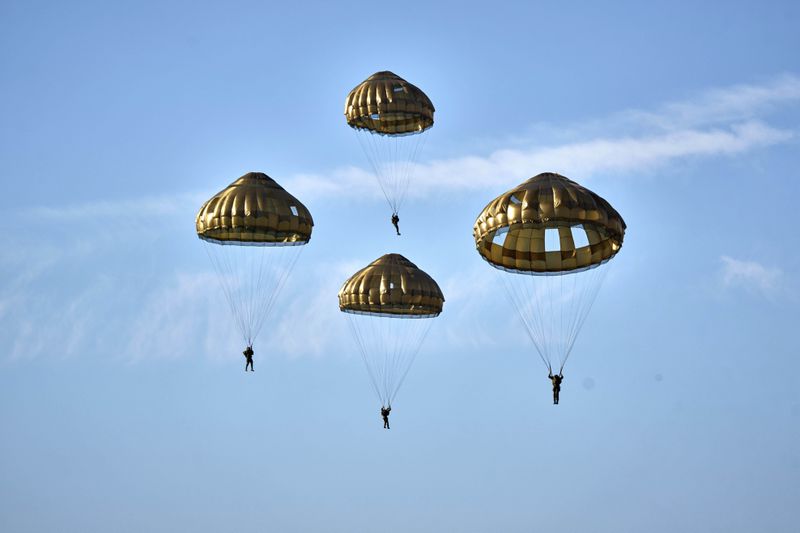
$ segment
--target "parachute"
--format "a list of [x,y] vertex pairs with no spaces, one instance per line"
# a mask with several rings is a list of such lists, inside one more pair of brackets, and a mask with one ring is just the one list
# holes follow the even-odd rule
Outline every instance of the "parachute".
[[477,251],[490,265],[505,272],[501,277],[509,297],[540,357],[550,373],[561,373],[608,270],[607,262],[614,258],[621,248],[626,226],[618,212],[603,198],[565,177],[554,173],[542,173],[501,195],[488,204],[477,218],[473,232]]
[[376,394],[383,406],[390,406],[402,384],[432,324],[431,318],[436,317],[442,312],[444,297],[438,285],[430,276],[400,254],[386,254],[356,273],[344,283],[338,295],[340,309],[346,315]]
[[434,107],[429,98],[418,88],[392,72],[382,71],[374,74],[349,92],[345,104],[345,114],[348,125],[355,130],[358,139],[375,173],[382,191],[394,214],[398,213],[407,195],[411,171],[423,147],[426,136],[421,134],[433,126]]
[[313,224],[313,220],[307,208],[266,174],[251,172],[239,178],[203,204],[196,217],[196,229],[198,237],[205,242],[205,247],[229,304],[237,327],[248,346],[252,346],[305,244],[310,240]]

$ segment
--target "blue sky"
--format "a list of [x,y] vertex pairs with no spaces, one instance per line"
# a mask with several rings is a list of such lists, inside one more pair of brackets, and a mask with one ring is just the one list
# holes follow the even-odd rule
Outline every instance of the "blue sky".
[[[800,371],[796,335],[800,296],[796,225],[800,132],[800,7],[794,2],[532,3],[366,5],[362,3],[72,3],[4,2],[0,6],[0,206],[5,214],[0,225],[0,528],[4,531],[495,531],[796,532],[800,511]],[[629,225],[626,238],[567,366],[561,406],[551,406],[548,380],[494,274],[473,249],[472,224],[487,201],[543,170],[561,172],[610,200]],[[194,233],[194,215],[204,199],[250,170],[266,172],[303,201],[315,216],[314,234],[259,341],[255,374],[244,374],[239,339],[208,259]],[[383,431],[365,370],[335,301],[339,286],[354,271],[386,252],[403,253],[437,280],[448,299],[395,403],[392,431]],[[402,215],[403,238],[393,236],[385,203],[341,111],[348,91],[372,72],[388,68],[424,89],[438,109]]]

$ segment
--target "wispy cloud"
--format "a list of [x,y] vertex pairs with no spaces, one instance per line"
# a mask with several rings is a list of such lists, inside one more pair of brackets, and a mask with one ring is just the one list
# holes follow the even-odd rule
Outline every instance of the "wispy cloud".
[[666,129],[676,129],[728,122],[745,121],[775,110],[779,106],[800,101],[800,77],[787,74],[761,84],[738,84],[730,87],[710,89],[687,101],[666,103],[655,111],[634,110],[623,113],[620,117],[626,117],[629,122]]
[[449,161],[435,162],[417,171],[427,178],[414,184],[417,190],[425,183],[435,184],[427,188],[437,187],[476,189],[493,186],[513,184],[539,171],[551,170],[574,176],[590,177],[596,173],[612,171],[630,172],[648,169],[675,159],[696,156],[708,156],[740,153],[756,147],[782,142],[791,138],[792,133],[773,128],[758,122],[731,125],[728,129],[680,130],[662,134],[637,137],[597,138],[581,142],[529,150],[499,150],[482,159],[473,157]]
[[223,337],[219,332],[233,329],[220,327],[218,331],[212,331],[211,324],[233,325],[219,291],[208,290],[217,286],[217,280],[211,272],[202,273],[177,273],[158,285],[155,290],[148,293],[132,320],[127,341],[119,350],[127,360],[134,361],[152,358],[165,358],[176,359],[191,356],[201,351],[211,355],[223,353]]
[[[284,301],[283,312],[275,318],[276,327],[271,332],[272,343],[276,350],[293,357],[302,356],[318,357],[326,353],[339,351],[356,355],[355,346],[349,336],[348,326],[337,305],[337,294],[344,281],[357,271],[367,265],[371,260],[351,260],[317,265],[307,275],[311,289],[297,290],[297,284],[290,281],[289,289],[295,286],[294,297],[285,296]],[[315,333],[312,335],[298,335],[296,324],[303,324],[304,331]]]
[[[473,155],[414,165],[409,190],[409,197],[426,197],[432,194],[450,191],[492,190],[513,185],[541,171],[555,171],[581,180],[599,173],[615,172],[630,173],[649,170],[681,158],[741,154],[756,148],[772,145],[790,140],[795,135],[791,131],[775,128],[761,121],[749,121],[726,126],[701,129],[684,129],[637,136],[599,137],[577,142],[525,149],[499,149],[485,156]],[[286,180],[286,187],[299,197],[306,198],[343,194],[378,198],[380,193],[371,174],[359,168],[350,167],[333,171],[330,175],[304,175]]]
[[[630,109],[603,118],[591,118],[579,124],[540,125],[532,138],[508,143],[513,146],[445,159],[436,159],[414,165],[409,190],[410,197],[427,197],[445,192],[482,190],[491,191],[511,186],[539,172],[556,171],[575,178],[580,181],[611,173],[626,175],[649,171],[686,158],[730,156],[789,141],[796,137],[796,131],[768,124],[766,117],[780,107],[800,103],[800,76],[785,75],[761,84],[743,84],[708,90],[684,101],[667,103],[650,110]],[[146,197],[121,201],[103,201],[71,206],[45,206],[32,208],[27,213],[33,217],[66,220],[89,217],[124,218],[172,215],[195,209],[215,191],[196,191],[159,197]],[[347,166],[316,174],[300,173],[280,179],[281,184],[298,197],[308,199],[342,196],[381,200],[380,189],[376,186],[372,172],[365,167]],[[561,141],[553,143],[553,132],[557,132]]]
[[41,219],[67,221],[88,218],[100,219],[133,218],[141,218],[157,216],[168,216],[183,213],[187,207],[195,209],[213,193],[209,192],[180,193],[160,196],[152,196],[121,200],[102,200],[80,204],[57,206],[36,206],[26,210],[26,214],[33,219]]
[[748,291],[770,296],[780,289],[783,273],[779,268],[766,266],[754,261],[741,260],[726,256],[722,256],[721,280],[724,286],[731,288],[742,288]]
[[[514,146],[447,159],[435,160],[415,165],[411,174],[410,196],[423,197],[446,191],[492,190],[510,186],[540,171],[556,171],[582,180],[611,172],[625,174],[648,171],[676,160],[695,157],[729,156],[788,141],[795,137],[795,131],[769,125],[763,118],[779,107],[800,102],[800,77],[786,75],[760,85],[740,85],[703,92],[689,100],[664,104],[653,110],[628,110],[600,119],[590,119],[581,124],[540,126],[533,138],[514,142]],[[326,174],[293,176],[286,184],[300,196],[342,194],[379,197],[371,173],[359,168],[346,166]],[[557,131],[562,141],[553,144],[551,131]]]

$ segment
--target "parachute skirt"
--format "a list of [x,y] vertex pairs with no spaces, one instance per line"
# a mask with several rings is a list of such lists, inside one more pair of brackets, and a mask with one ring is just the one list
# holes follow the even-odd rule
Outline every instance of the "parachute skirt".
[[344,313],[356,315],[363,315],[376,317],[393,318],[406,320],[423,319],[438,317],[440,313],[435,313],[419,315],[413,315],[385,312],[375,312],[354,310],[340,309]]
[[287,242],[283,241],[279,242],[240,241],[215,239],[210,237],[198,236],[201,240],[205,242],[223,246],[260,247],[285,247],[302,246],[308,243],[306,241],[301,241]]

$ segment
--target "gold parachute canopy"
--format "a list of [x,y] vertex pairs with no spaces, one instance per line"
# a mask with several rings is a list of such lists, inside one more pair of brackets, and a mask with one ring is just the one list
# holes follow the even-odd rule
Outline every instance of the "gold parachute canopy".
[[439,315],[443,310],[444,297],[437,283],[426,273],[400,254],[386,254],[359,271],[345,282],[338,294],[340,310],[347,313],[391,316],[397,318],[431,318]]
[[242,176],[204,203],[196,216],[196,231],[200,239],[220,244],[275,246],[303,245],[309,242],[312,232],[313,220],[309,211],[304,205],[266,174],[255,172],[251,172]]
[[[484,259],[497,268],[514,272],[532,274],[553,274],[590,269],[608,261],[621,249],[626,226],[618,212],[604,199],[573,181],[557,173],[542,173],[499,196],[488,204],[478,216],[474,226],[473,233],[477,250]],[[547,250],[545,234],[547,230],[558,230],[559,250]],[[583,243],[576,246],[576,239]]]
[[356,87],[347,95],[344,112],[349,126],[355,129],[365,129],[375,133],[389,135],[398,135],[423,132],[434,124],[434,106],[425,93],[415,86],[390,71],[382,71],[374,74]]

